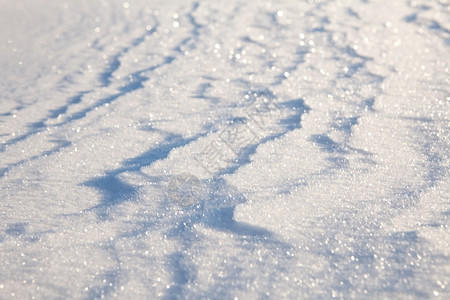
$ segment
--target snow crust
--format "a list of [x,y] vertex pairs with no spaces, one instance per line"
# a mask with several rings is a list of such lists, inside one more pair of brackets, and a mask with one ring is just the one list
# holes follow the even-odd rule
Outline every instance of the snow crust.
[[2,0],[0,6],[0,299],[116,298],[125,299],[331,299],[450,299],[450,6],[447,0],[376,1],[372,0],[246,1],[110,1]]

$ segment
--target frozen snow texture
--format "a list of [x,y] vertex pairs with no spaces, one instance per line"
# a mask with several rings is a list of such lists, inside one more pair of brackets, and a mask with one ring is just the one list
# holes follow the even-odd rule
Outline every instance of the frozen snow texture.
[[387,1],[327,0],[293,1],[87,1],[0,1],[0,298],[174,298],[341,298],[450,299],[450,96],[449,83],[450,7],[447,0]]

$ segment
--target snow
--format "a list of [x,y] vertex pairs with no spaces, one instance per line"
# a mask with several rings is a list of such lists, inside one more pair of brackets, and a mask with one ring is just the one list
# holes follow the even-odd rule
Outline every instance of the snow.
[[111,298],[307,299],[320,298],[359,299],[450,299],[450,99],[449,80],[450,6],[447,0],[387,1],[327,0],[291,1],[110,1],[2,0],[0,12],[0,278],[0,299]]

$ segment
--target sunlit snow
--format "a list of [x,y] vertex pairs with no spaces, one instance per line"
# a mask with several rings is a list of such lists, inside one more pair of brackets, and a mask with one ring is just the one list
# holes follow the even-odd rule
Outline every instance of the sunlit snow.
[[188,1],[25,0],[0,2],[0,299],[92,299],[101,298],[146,299],[450,299],[450,3],[446,0],[372,0]]

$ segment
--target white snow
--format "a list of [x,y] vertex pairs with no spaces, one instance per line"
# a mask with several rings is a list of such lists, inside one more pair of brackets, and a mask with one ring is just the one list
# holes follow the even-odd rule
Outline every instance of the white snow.
[[450,298],[450,4],[447,0],[381,1],[368,0],[194,1],[114,1],[0,0],[0,299],[58,299],[62,298],[179,299],[316,299],[407,299]]

